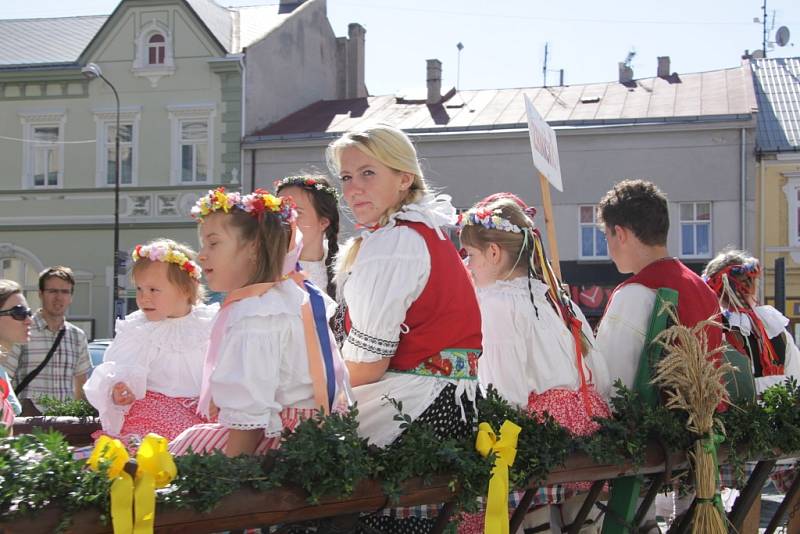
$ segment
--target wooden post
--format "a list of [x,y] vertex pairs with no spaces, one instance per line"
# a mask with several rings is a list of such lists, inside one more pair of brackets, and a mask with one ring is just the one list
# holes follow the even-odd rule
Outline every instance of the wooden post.
[[560,282],[563,282],[560,266],[560,258],[558,250],[557,240],[553,215],[552,203],[550,193],[550,184],[543,174],[539,172],[539,176],[542,198],[543,208],[549,248],[548,255],[552,267]]

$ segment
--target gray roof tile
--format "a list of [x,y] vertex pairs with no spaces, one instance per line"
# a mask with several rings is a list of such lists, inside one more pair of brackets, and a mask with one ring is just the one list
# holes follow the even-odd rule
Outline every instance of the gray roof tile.
[[7,66],[19,67],[25,65],[72,63],[77,61],[80,55],[109,16],[83,16],[75,17],[40,19],[22,19],[0,20],[0,68]]
[[[51,65],[76,63],[83,52],[108,20],[109,15],[54,18],[22,19],[0,19],[0,69],[13,69],[31,65]],[[293,10],[281,9],[279,5],[253,6],[234,8],[223,7],[212,0],[185,0],[187,5],[195,12],[212,34],[228,53],[239,53],[243,47],[251,44],[282,24]],[[234,25],[237,18],[239,22],[239,40],[234,40]],[[234,16],[238,10],[239,17]]]
[[755,90],[759,111],[758,116],[757,145],[760,150],[766,152],[797,151],[800,147],[800,58],[766,58],[752,61],[751,65]]
[[378,122],[387,122],[408,130],[458,131],[467,129],[522,128],[527,124],[522,94],[528,95],[541,115],[549,122],[558,125],[576,125],[693,119],[698,116],[717,117],[749,117],[755,109],[755,98],[747,67],[741,66],[734,68],[657,78],[642,79],[626,84],[615,82],[557,87],[468,90],[460,91],[441,105],[428,105],[423,102],[403,100],[392,95],[372,96],[360,99],[317,102],[249,136],[250,141],[259,137],[325,135],[363,128]]

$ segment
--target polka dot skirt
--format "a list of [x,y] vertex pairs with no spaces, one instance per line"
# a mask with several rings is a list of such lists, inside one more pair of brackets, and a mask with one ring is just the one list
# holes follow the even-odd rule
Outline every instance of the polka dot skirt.
[[[435,400],[412,424],[428,424],[433,430],[438,439],[455,438],[464,438],[470,435],[476,426],[476,411],[472,402],[463,394],[461,399],[467,421],[462,420],[461,409],[455,401],[456,385],[448,384]],[[373,515],[361,518],[358,533],[363,534],[379,533],[384,534],[421,534],[430,532],[435,523],[435,519],[424,519],[415,517],[401,518],[389,515]],[[408,429],[396,439],[402,440]]]

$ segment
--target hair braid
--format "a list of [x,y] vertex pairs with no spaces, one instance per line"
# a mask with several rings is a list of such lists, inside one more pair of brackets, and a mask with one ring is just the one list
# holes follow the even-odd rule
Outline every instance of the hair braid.
[[338,239],[339,227],[338,217],[335,221],[331,221],[325,233],[327,238],[328,248],[327,255],[325,259],[325,263],[328,281],[326,291],[331,298],[336,299],[336,294],[335,269],[334,270],[335,261],[339,251]]

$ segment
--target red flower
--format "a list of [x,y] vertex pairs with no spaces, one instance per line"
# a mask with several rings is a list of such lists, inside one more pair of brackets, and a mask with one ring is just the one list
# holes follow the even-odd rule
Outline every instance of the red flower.
[[195,269],[194,265],[190,262],[186,262],[184,265],[184,270],[191,274],[192,273],[196,270]]
[[306,179],[305,180],[305,185],[312,186],[316,184],[316,181],[312,178],[308,178]]

